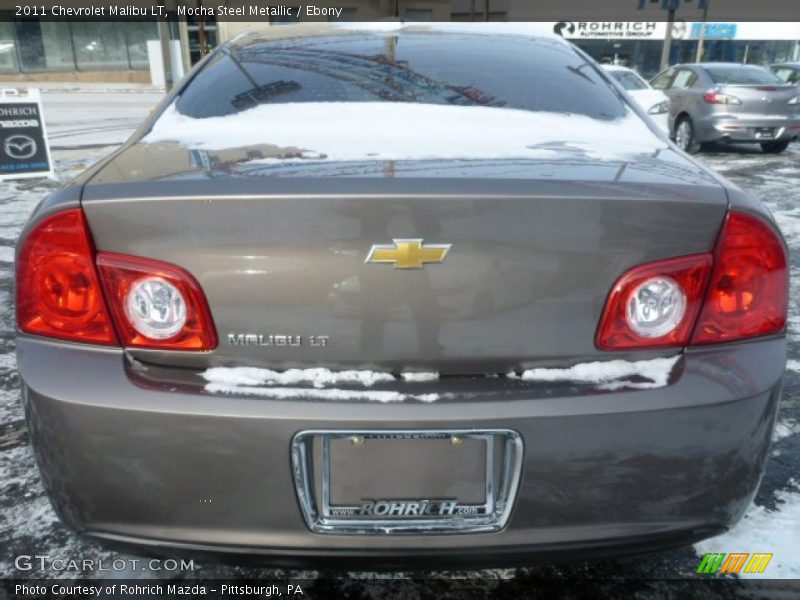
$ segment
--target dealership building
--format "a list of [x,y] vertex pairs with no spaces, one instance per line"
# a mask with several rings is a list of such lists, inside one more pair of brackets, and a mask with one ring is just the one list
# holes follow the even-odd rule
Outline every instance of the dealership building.
[[[0,0],[0,81],[85,81],[150,83],[152,79],[151,64],[154,54],[148,43],[168,37],[176,43],[183,73],[210,49],[247,29],[278,25],[298,19],[279,15],[260,20],[234,21],[208,16],[178,16],[180,7],[193,8],[224,5],[232,8],[253,3],[240,0],[164,0],[171,19],[160,28],[154,20],[130,21],[115,20],[84,22],[77,20],[48,20],[32,15],[20,18],[6,0]],[[411,21],[521,21],[544,17],[553,18],[544,25],[560,32],[599,61],[632,66],[648,77],[658,72],[663,42],[667,31],[666,12],[653,0],[610,0],[583,3],[579,12],[587,21],[567,20],[566,7],[523,0],[336,0],[318,4],[341,9],[336,17],[327,16],[321,20],[363,21],[397,17]],[[694,61],[702,37],[704,59],[762,64],[800,60],[800,23],[718,22],[701,23],[702,13],[698,0],[684,0],[672,32],[671,63]],[[599,21],[614,13],[652,19],[636,21]],[[738,3],[748,6],[743,0],[726,0],[726,15],[737,14],[729,9]],[[287,2],[259,0],[258,4],[265,6],[291,6]],[[127,5],[152,6],[151,0],[126,0]],[[713,21],[716,3],[711,1],[707,19]],[[766,0],[763,8],[780,3],[785,0]],[[645,10],[630,10],[638,1]],[[45,9],[62,3],[44,2]],[[320,20],[303,16],[299,20]]]
[[[689,22],[680,20],[673,25],[670,64],[696,61],[699,43],[702,38],[702,60],[745,63],[764,65],[780,62],[800,62],[800,23],[758,22]],[[555,26],[563,35],[600,62],[633,67],[647,77],[655,75],[659,70],[662,49],[667,30],[666,22],[560,22]]]

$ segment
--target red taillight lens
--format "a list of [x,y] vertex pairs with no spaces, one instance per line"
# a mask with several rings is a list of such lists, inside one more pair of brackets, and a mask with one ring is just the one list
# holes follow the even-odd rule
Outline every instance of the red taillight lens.
[[716,92],[709,92],[704,94],[703,98],[706,103],[713,104],[725,104],[738,105],[742,104],[741,100],[734,96],[728,94],[724,94]]
[[767,224],[757,217],[744,213],[732,211],[728,214],[715,249],[715,265],[704,305],[690,344],[707,344],[730,341],[778,333],[785,327],[788,304],[788,277],[786,249],[777,233]]
[[150,348],[182,350],[211,350],[217,345],[216,332],[202,289],[190,274],[176,266],[147,259],[102,252],[96,259],[88,227],[81,209],[69,209],[45,218],[29,234],[22,245],[17,266],[17,319],[19,328],[23,332],[66,340],[97,344]]
[[788,259],[786,249],[778,233],[759,217],[731,210],[727,215],[716,244],[714,255],[701,254],[665,260],[636,267],[622,276],[614,286],[607,300],[595,341],[599,348],[609,350],[700,345],[726,342],[779,333],[785,328],[788,306]]
[[636,267],[627,272],[616,282],[607,300],[595,341],[598,348],[609,350],[684,346],[687,342],[698,314],[712,262],[711,254],[697,254],[654,262]]
[[214,349],[217,344],[216,331],[201,287],[189,273],[179,267],[158,261],[143,258],[111,253],[99,253],[97,261],[103,283],[123,345],[130,347],[200,351]]
[[27,333],[68,340],[115,346],[117,342],[95,268],[91,238],[82,211],[78,209],[70,209],[47,217],[34,228],[25,240],[19,254],[17,269],[17,319],[20,330]]

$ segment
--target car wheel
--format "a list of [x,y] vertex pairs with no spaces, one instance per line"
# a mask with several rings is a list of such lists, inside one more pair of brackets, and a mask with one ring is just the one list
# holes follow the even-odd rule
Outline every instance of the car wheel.
[[787,149],[789,145],[789,141],[781,141],[779,142],[766,142],[760,144],[762,149],[764,153],[773,154],[777,154],[781,153]]
[[676,144],[684,151],[691,154],[697,153],[700,149],[700,144],[696,141],[695,136],[693,123],[689,117],[685,116],[679,119],[676,125],[675,140]]

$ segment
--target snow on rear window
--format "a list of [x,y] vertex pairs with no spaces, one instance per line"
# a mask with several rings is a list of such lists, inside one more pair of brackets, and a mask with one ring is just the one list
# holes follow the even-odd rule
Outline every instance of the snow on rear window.
[[201,151],[243,148],[252,153],[251,164],[296,161],[392,161],[449,159],[476,160],[501,159],[554,159],[567,153],[594,159],[624,159],[653,153],[666,145],[631,111],[623,118],[612,121],[596,120],[587,116],[524,111],[518,109],[401,103],[308,102],[299,109],[295,104],[267,104],[233,115],[200,119],[180,114],[173,105],[168,108],[143,139],[144,143],[174,142]]

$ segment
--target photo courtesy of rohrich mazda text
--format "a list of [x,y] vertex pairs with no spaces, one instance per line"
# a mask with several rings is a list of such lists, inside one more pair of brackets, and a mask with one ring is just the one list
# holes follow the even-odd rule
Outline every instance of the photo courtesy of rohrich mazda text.
[[[122,142],[43,194],[15,239],[13,334],[25,424],[42,482],[60,523],[100,548],[121,548],[164,577],[187,556],[234,562],[245,556],[264,565],[356,564],[361,568],[493,567],[547,561],[613,559],[696,544],[734,528],[752,504],[769,458],[787,362],[791,259],[781,227],[761,201],[713,169],[698,151],[741,152],[752,163],[798,156],[791,143],[800,135],[800,95],[789,60],[762,67],[729,62],[676,62],[647,76],[620,61],[603,65],[551,23],[423,23],[398,22],[301,23],[255,28],[207,49]],[[728,550],[755,553],[737,566],[699,555],[690,573],[758,573],[768,568],[769,543]],[[74,149],[54,133],[55,173]],[[15,542],[14,553],[37,569],[36,549]]]

